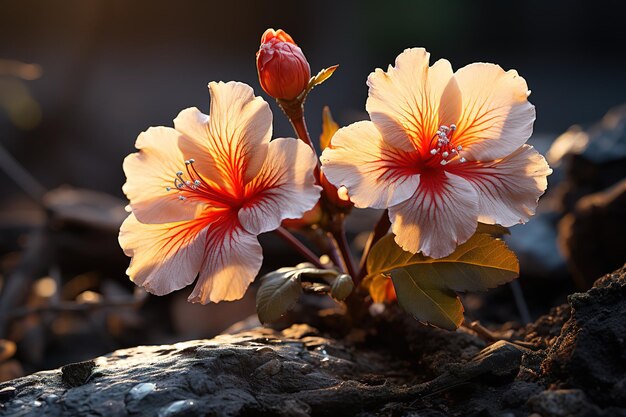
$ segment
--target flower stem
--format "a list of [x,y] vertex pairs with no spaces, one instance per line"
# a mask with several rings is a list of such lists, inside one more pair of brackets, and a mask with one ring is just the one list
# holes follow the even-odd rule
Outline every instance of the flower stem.
[[280,227],[274,231],[274,232],[286,242],[293,248],[297,251],[306,259],[318,268],[323,269],[326,267],[320,262],[320,258],[316,255],[302,243],[290,232],[286,228]]
[[[277,102],[279,106],[286,115],[299,139],[306,143],[316,152],[315,148],[308,132],[304,115],[304,99],[299,99],[288,101],[277,99]],[[314,171],[314,174],[317,182],[319,183],[320,175],[320,163],[318,158]]]
[[353,259],[346,236],[344,224],[344,214],[337,214],[332,223],[330,233],[336,242],[343,260],[346,266],[348,274],[354,279],[357,277]]
[[367,266],[366,264],[367,258],[373,246],[383,237],[387,234],[391,225],[388,213],[388,210],[385,210],[372,231],[364,248],[360,262],[359,268],[360,268],[358,276],[356,277],[355,284],[356,285],[367,275]]
[[328,254],[332,261],[335,266],[343,273],[347,273],[347,266],[345,262],[340,254],[338,242],[337,241],[330,232],[326,232],[326,236],[328,240],[328,249],[329,253]]
[[[334,264],[355,279],[356,277],[356,271],[345,233],[343,214],[331,214],[332,220],[330,229],[326,229],[330,247],[329,254]],[[279,106],[286,115],[299,139],[308,144],[315,153],[315,148],[308,132],[304,115],[304,98],[287,101],[279,99],[277,101]],[[318,158],[314,171],[316,182],[320,184],[320,162]],[[323,208],[328,211],[328,205],[323,192],[321,198]]]

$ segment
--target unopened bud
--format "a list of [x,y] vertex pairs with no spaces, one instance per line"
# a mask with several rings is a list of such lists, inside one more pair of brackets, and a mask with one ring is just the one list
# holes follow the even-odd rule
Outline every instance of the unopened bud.
[[354,289],[354,283],[352,279],[349,275],[341,274],[335,280],[332,284],[331,289],[331,296],[335,299],[339,301],[343,301],[351,294]]
[[261,39],[261,44],[256,56],[257,67],[260,84],[265,92],[276,99],[292,100],[299,96],[306,88],[311,77],[310,66],[302,51],[288,34],[282,30],[267,29]]

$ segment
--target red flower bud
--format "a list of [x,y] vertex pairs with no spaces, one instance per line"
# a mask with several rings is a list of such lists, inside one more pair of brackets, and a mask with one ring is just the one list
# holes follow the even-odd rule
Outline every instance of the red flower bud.
[[302,51],[288,34],[280,29],[276,31],[270,28],[266,30],[261,39],[261,44],[256,56],[257,67],[260,84],[265,92],[276,99],[293,100],[305,90],[311,76],[309,64]]

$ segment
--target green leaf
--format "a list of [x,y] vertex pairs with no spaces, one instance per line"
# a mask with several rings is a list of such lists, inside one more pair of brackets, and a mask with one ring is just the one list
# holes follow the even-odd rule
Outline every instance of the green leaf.
[[413,265],[405,268],[393,270],[391,274],[392,279],[400,306],[416,319],[449,330],[455,330],[463,321],[463,306],[455,292],[447,288],[441,283],[423,274],[418,265]]
[[263,323],[267,323],[275,321],[292,308],[303,291],[302,286],[302,279],[319,279],[328,281],[338,275],[337,271],[312,268],[305,264],[294,267],[290,267],[282,268],[267,274],[261,278],[261,283],[256,296],[256,307],[259,320]]
[[322,132],[320,136],[320,147],[322,151],[330,144],[331,139],[336,132],[339,128],[339,126],[333,119],[329,107],[325,106],[323,109],[322,122]]
[[388,235],[383,238],[373,247],[367,260],[368,276],[373,277],[379,274],[391,272],[392,278],[399,302],[403,308],[417,318],[445,328],[461,325],[463,308],[454,292],[471,291],[483,291],[511,281],[519,275],[519,265],[515,254],[509,250],[503,241],[484,234],[477,233],[448,256],[440,259],[429,258],[423,255],[406,252],[395,243],[393,235]]
[[432,279],[444,280],[448,288],[458,291],[483,291],[511,281],[519,275],[519,263],[514,253],[510,251],[503,241],[487,235],[477,233],[466,242],[458,247],[452,254],[444,258],[437,259],[426,257],[420,253],[414,254],[405,251],[396,244],[392,234],[385,236],[373,247],[367,260],[368,276],[391,271],[398,268],[419,264],[424,271],[434,275]]

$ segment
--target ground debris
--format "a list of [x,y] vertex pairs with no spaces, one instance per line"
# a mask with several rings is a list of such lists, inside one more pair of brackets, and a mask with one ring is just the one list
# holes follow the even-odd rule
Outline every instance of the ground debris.
[[[589,292],[572,295],[568,305],[560,307],[515,334],[511,340],[489,344],[470,332],[448,332],[423,326],[406,327],[406,323],[400,323],[397,330],[387,323],[378,332],[376,343],[367,340],[356,343],[330,337],[307,324],[296,324],[282,331],[258,328],[208,339],[159,346],[143,346],[117,351],[90,361],[68,365],[58,370],[42,372],[1,384],[0,415],[41,416],[101,415],[106,416],[248,416],[252,415],[285,416],[379,416],[402,415],[439,416],[525,416],[536,413],[546,416],[626,415],[624,400],[624,326],[626,310],[625,268],[603,277]],[[394,345],[393,333],[405,329]]]

